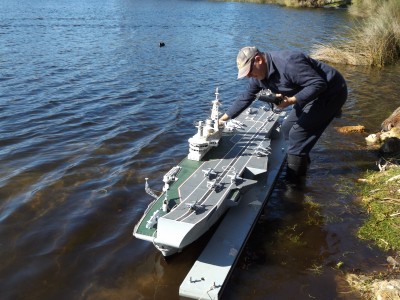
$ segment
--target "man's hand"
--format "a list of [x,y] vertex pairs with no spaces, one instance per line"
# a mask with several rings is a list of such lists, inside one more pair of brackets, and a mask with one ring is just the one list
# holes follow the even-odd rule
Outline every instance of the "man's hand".
[[279,109],[283,109],[287,107],[296,103],[296,98],[294,96],[292,97],[283,96],[282,94],[276,94],[276,96],[284,98],[283,99],[283,100],[280,104],[276,106]]
[[227,120],[229,120],[229,116],[225,113],[218,121],[219,125],[220,126],[224,125]]

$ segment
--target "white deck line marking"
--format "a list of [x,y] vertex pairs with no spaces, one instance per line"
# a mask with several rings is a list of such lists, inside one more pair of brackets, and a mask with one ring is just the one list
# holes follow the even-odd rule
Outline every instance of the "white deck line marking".
[[[266,124],[270,122],[269,117],[265,119],[267,120],[262,122],[263,124],[250,138],[244,146],[241,147],[245,148],[237,154],[228,165],[228,167],[235,165],[239,155],[245,151],[248,147],[247,145],[260,135],[261,128],[263,128]],[[263,117],[266,112],[263,112],[256,122],[243,134],[243,136],[236,144],[248,135],[248,133],[256,124]],[[213,191],[208,191],[198,200],[202,200],[206,195],[206,197],[203,201],[198,204],[202,205],[205,204],[211,195]],[[187,212],[182,215],[179,219],[180,220],[185,220],[191,216],[194,212],[189,211],[189,215],[186,217],[184,216],[188,213]],[[187,200],[194,192],[204,180],[202,180],[202,182],[190,193],[186,199],[181,202],[183,202]],[[229,171],[223,171],[221,175],[222,177],[221,181],[225,178],[228,172]],[[215,204],[217,205],[224,199],[221,195],[220,200]],[[205,218],[209,214],[205,214],[203,218],[199,219],[199,221],[200,221]],[[233,148],[229,151],[228,151],[224,158],[233,150]],[[222,159],[220,159],[220,160],[216,166],[218,166],[222,161]],[[224,196],[229,190],[228,187],[226,191],[223,195]],[[271,115],[270,113],[270,117],[274,115],[273,111]],[[231,183],[229,187],[232,185]],[[249,161],[251,158],[250,156]]]
[[[184,202],[196,191],[196,190],[205,179],[203,179],[197,186],[186,198],[181,201]],[[255,128],[255,124],[254,124],[246,131],[248,132],[243,133],[243,134],[242,138],[238,140],[235,144],[236,144],[242,140],[248,133],[254,126]],[[223,158],[219,159],[219,161],[215,166],[217,167],[228,154],[232,151],[233,151],[234,146],[232,149],[227,152]],[[240,151],[238,155],[234,156],[234,157],[232,161],[236,158],[237,158],[241,151]],[[196,172],[194,172],[187,180],[193,176]],[[251,137],[250,140],[245,144],[247,145],[251,141]],[[265,112],[258,118],[260,119],[265,113]],[[231,163],[227,166],[231,166],[232,164],[232,162]],[[257,131],[253,136],[258,133]],[[180,186],[178,189],[179,189],[180,192]],[[184,183],[181,184],[181,185],[182,186]],[[268,118],[267,119],[268,121]],[[224,174],[224,171],[223,172]]]
[[[269,117],[266,118],[265,121],[259,121],[267,112],[263,112],[259,117],[257,121],[254,121],[254,123],[247,132],[243,133],[243,136],[236,144],[246,137],[249,133],[248,132],[255,126],[257,122],[262,122],[262,126],[254,133],[252,135],[245,145],[241,147],[245,149],[240,151],[232,160],[228,165],[229,168],[235,165],[237,161],[239,156],[248,148],[248,144],[261,134],[261,129],[270,122],[269,119],[271,117],[275,114],[272,112]],[[198,200],[203,200],[199,203],[195,202],[201,205],[205,204],[210,197],[214,191],[208,191]],[[214,205],[218,205],[221,201],[225,199],[226,194],[230,191],[229,187],[233,184],[231,183],[226,190],[222,195],[219,201]],[[194,212],[189,211],[189,215],[185,217],[187,212],[177,219],[183,221],[190,217]],[[194,192],[200,185],[204,180],[204,178],[201,182],[182,202],[185,202]],[[224,170],[221,175],[222,177],[220,183],[227,175],[228,171]],[[217,163],[216,167],[221,163],[223,158],[224,158],[232,151],[234,147]],[[200,221],[204,219],[204,218],[208,216],[208,212],[202,218],[197,220]],[[247,161],[249,161],[252,157],[251,155]],[[204,200],[202,199],[206,196]],[[243,165],[246,166],[246,164]]]
[[[182,183],[178,188],[178,194],[180,199],[182,199],[181,194],[181,190],[180,192],[181,186],[183,186],[196,172],[196,171],[194,172],[183,182]],[[197,170],[201,168],[205,163],[204,161],[198,168]],[[184,199],[181,201],[180,202],[182,203],[188,198]],[[206,179],[201,180],[203,181]]]

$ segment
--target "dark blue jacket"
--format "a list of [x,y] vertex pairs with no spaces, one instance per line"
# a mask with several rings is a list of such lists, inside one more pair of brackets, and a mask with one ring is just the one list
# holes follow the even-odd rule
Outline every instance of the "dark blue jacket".
[[295,96],[300,107],[304,107],[305,104],[316,99],[328,99],[333,98],[334,94],[346,83],[340,73],[332,67],[319,61],[315,60],[300,52],[294,51],[277,51],[264,53],[267,61],[268,69],[268,73],[265,79],[261,80],[250,78],[246,91],[236,99],[226,113],[230,118],[234,118],[249,106],[255,99],[258,92],[262,89],[269,89],[274,93],[279,93],[289,97]]

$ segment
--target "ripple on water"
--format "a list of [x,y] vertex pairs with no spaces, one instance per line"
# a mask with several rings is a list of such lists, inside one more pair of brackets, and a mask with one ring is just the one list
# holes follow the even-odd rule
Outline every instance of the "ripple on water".
[[[31,299],[168,298],[177,295],[177,282],[182,280],[199,250],[194,247],[172,263],[166,264],[151,244],[132,238],[132,229],[152,199],[144,191],[144,178],[148,176],[152,188],[161,189],[163,174],[187,155],[187,138],[196,133],[192,123],[208,115],[215,88],[219,87],[223,111],[246,85],[247,80],[237,81],[235,61],[238,49],[245,45],[256,45],[263,50],[288,48],[308,51],[313,42],[327,40],[349,20],[344,11],[283,9],[279,6],[199,1],[73,1],[67,4],[59,1],[4,1],[1,9],[0,86],[0,224],[1,248],[0,287],[4,299]],[[351,225],[357,217],[350,209],[347,215],[340,210],[352,201],[337,189],[344,182],[353,180],[371,159],[371,154],[362,150],[363,136],[342,137],[330,127],[314,150],[308,190],[295,192],[282,185],[277,187],[263,225],[257,226],[254,241],[249,243],[249,253],[261,254],[262,258],[245,254],[253,262],[248,272],[240,268],[233,280],[239,283],[228,288],[233,299],[256,293],[261,298],[292,298],[309,287],[331,286],[335,273],[328,271],[322,276],[315,276],[308,271],[315,263],[327,265],[339,257],[341,251],[352,250]],[[399,93],[398,66],[384,71],[338,66],[349,82],[350,96],[344,110],[344,118],[335,121],[335,125],[365,125],[373,131],[398,104],[394,101]],[[302,197],[330,202],[323,207],[323,214],[332,222],[324,226],[304,226],[304,237],[309,247],[289,247],[288,238],[280,239],[273,235],[306,222],[309,215],[294,210],[291,204]],[[369,255],[359,249],[359,257],[358,262]],[[159,48],[159,40],[165,41],[166,47]],[[330,297],[338,293],[329,288]],[[328,298],[326,294],[309,294]],[[335,213],[343,222],[335,221]]]

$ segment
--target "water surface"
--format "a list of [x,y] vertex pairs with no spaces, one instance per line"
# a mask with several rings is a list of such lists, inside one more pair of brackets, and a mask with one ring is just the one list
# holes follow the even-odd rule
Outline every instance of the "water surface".
[[[0,269],[1,299],[178,299],[179,286],[206,242],[206,237],[167,263],[151,244],[132,237],[132,231],[151,199],[144,191],[144,178],[149,177],[153,188],[160,190],[162,175],[187,154],[187,138],[194,134],[193,122],[207,116],[215,88],[219,87],[225,109],[245,85],[247,80],[237,81],[235,60],[238,49],[246,45],[257,45],[261,50],[297,49],[307,52],[314,43],[330,40],[351,21],[344,10],[298,10],[269,5],[176,0],[18,1],[4,0],[0,13]],[[399,82],[399,65],[382,70],[337,66],[349,82],[350,95],[342,118],[334,121],[312,152],[312,165],[304,188],[299,190],[285,184],[281,178],[244,252],[225,293],[226,299],[306,299],[354,299],[343,279],[343,273],[331,267],[343,260],[346,272],[355,269],[365,270],[382,264],[384,255],[353,236],[364,216],[355,204],[354,181],[364,169],[375,168],[376,153],[366,150],[363,134],[343,136],[335,131],[334,126],[363,124],[372,132],[398,106]],[[320,208],[310,211],[303,203],[317,202]],[[293,244],[290,237],[300,236],[302,243]],[[159,41],[165,42],[165,47],[159,48]]]

